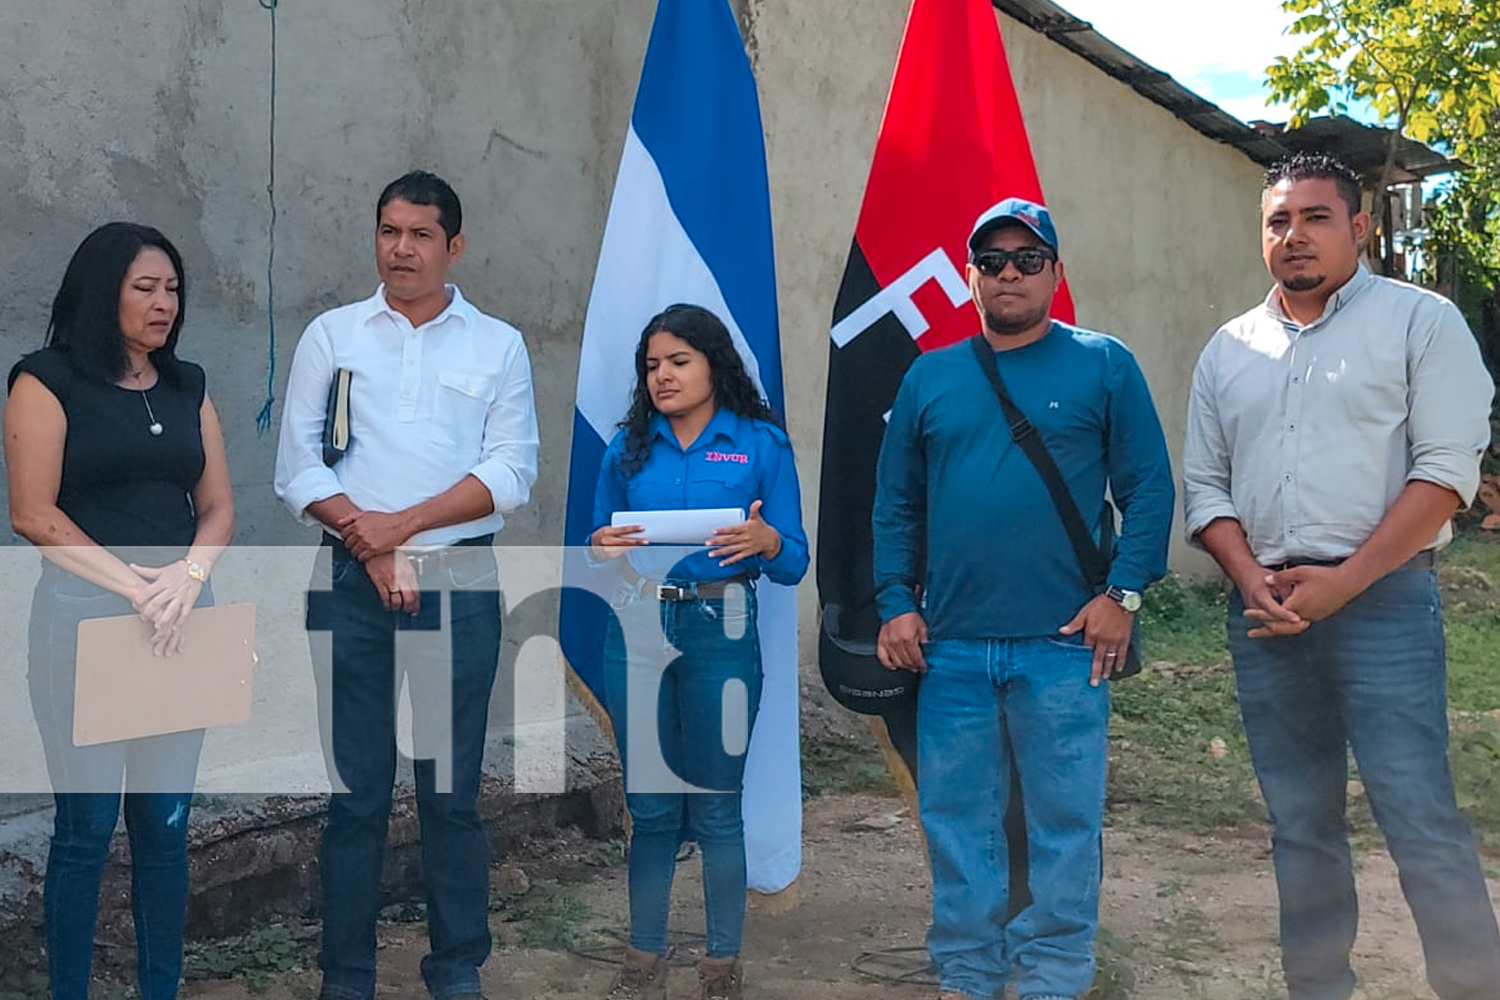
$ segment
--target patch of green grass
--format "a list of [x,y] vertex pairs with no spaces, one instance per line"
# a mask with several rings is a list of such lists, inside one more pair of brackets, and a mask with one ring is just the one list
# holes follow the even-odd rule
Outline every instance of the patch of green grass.
[[1467,717],[1455,723],[1451,737],[1450,758],[1459,805],[1469,819],[1484,850],[1490,855],[1500,855],[1500,726],[1493,719],[1482,717]]
[[1450,702],[1456,710],[1474,712],[1500,710],[1500,672],[1494,669],[1495,651],[1500,641],[1500,591],[1454,581],[1454,575],[1468,572],[1485,574],[1492,584],[1500,585],[1500,532],[1462,531],[1441,554],[1440,579],[1459,585],[1457,594],[1445,587],[1446,605],[1444,615],[1448,654],[1448,682]]
[[[1128,816],[1148,825],[1202,833],[1262,818],[1264,813],[1254,792],[1254,779],[1235,696],[1232,672],[1223,666],[1168,678],[1150,672],[1115,687],[1109,798],[1112,817]],[[1210,749],[1216,739],[1223,741],[1223,756],[1217,758]]]
[[1500,568],[1500,533],[1477,531],[1461,531],[1456,533],[1452,543],[1442,550],[1440,558],[1442,564],[1487,572],[1493,572]]
[[549,884],[534,887],[532,893],[507,911],[507,920],[522,923],[519,937],[520,943],[526,947],[554,950],[573,950],[604,943],[598,933],[584,926],[589,917],[588,907],[572,890]]
[[1186,886],[1182,879],[1178,878],[1173,878],[1160,883],[1156,887],[1156,894],[1158,898],[1169,898],[1177,896],[1183,891]]
[[1094,983],[1081,1000],[1129,1000],[1135,981],[1135,975],[1129,960],[1134,951],[1133,946],[1102,925],[1098,930],[1095,943],[1096,973]]
[[805,798],[841,794],[869,794],[893,797],[900,793],[877,747],[848,742],[804,737],[801,744],[803,793]]
[[287,974],[311,968],[313,964],[313,952],[306,942],[297,940],[286,926],[271,925],[240,936],[202,944],[189,945],[184,956],[183,977],[188,980],[234,979],[243,981],[249,993],[262,993],[279,978]]
[[1139,616],[1145,658],[1148,662],[1162,660],[1179,663],[1209,666],[1225,663],[1228,659],[1225,624],[1226,594],[1221,581],[1191,581],[1170,573],[1146,592]]
[[1227,946],[1216,930],[1213,921],[1196,906],[1188,905],[1167,916],[1158,919],[1157,926],[1163,937],[1162,950],[1169,958],[1184,962],[1195,962],[1213,954],[1223,953]]
[[616,867],[624,865],[628,858],[628,841],[624,838],[614,838],[604,842],[596,848],[584,859],[584,863],[592,867]]
[[1451,707],[1461,711],[1479,712],[1500,709],[1500,670],[1495,669],[1500,643],[1500,609],[1485,608],[1445,612],[1445,629],[1448,659],[1448,690]]

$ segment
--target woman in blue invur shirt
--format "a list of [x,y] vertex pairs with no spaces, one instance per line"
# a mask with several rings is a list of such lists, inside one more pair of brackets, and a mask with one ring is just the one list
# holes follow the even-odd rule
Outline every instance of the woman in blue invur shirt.
[[[630,410],[602,460],[590,544],[596,561],[629,555],[605,640],[605,696],[625,770],[632,836],[629,860],[630,944],[610,997],[660,1000],[665,994],[668,913],[676,855],[682,839],[696,840],[702,851],[707,938],[705,958],[699,963],[700,996],[738,1000],[742,975],[738,956],[745,910],[746,870],[741,804],[744,753],[759,703],[762,679],[754,581],[763,574],[776,583],[797,584],[808,567],[808,548],[800,517],[800,494],[790,441],[749,376],[723,321],[701,306],[674,305],[650,320],[640,339],[635,358],[637,381]],[[648,547],[637,524],[609,525],[618,511],[706,509],[741,508],[746,519],[717,529],[701,548]]]

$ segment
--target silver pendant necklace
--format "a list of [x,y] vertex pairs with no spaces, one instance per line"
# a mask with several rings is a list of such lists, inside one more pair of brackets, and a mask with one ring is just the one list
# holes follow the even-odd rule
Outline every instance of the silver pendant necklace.
[[161,436],[163,432],[163,425],[156,419],[152,410],[146,389],[140,390],[150,422],[148,429],[149,433],[153,436]]

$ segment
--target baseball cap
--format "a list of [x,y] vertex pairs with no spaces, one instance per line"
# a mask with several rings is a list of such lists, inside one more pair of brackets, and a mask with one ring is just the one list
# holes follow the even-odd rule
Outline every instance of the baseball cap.
[[1008,222],[1015,222],[1024,225],[1046,244],[1054,249],[1058,250],[1058,238],[1048,210],[1044,205],[1024,199],[1012,197],[1001,201],[988,209],[979,216],[975,223],[968,241],[970,256],[976,253],[983,240],[993,229]]

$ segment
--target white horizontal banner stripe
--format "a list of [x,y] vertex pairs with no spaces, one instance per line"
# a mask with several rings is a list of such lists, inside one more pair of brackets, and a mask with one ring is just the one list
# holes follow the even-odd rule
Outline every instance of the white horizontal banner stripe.
[[634,351],[645,322],[666,307],[679,302],[701,305],[725,321],[756,385],[762,388],[758,363],[730,312],[716,281],[672,209],[657,165],[632,128],[627,134],[585,322],[579,373],[577,409],[605,442],[610,441],[628,409],[635,378]]

